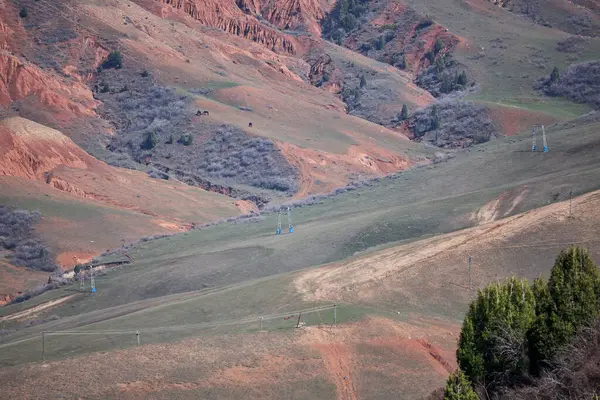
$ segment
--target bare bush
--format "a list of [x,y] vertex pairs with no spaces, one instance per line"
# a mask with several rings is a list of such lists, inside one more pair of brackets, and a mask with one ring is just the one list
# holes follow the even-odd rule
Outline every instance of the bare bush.
[[[117,71],[110,70],[102,73],[105,80],[117,81],[119,86],[127,85],[128,90],[118,93],[99,93],[98,97],[104,102],[103,117],[113,120],[117,126],[118,133],[107,147],[115,156],[106,157],[106,161],[118,166],[140,168],[141,164],[150,165],[149,176],[156,178],[167,179],[173,170],[180,174],[192,174],[219,184],[252,186],[257,188],[288,192],[297,190],[297,174],[271,140],[248,135],[240,129],[230,126],[217,126],[197,117],[195,109],[190,109],[192,97],[173,89],[154,85],[148,80],[133,79],[125,83]],[[194,184],[195,179],[184,179],[185,183]],[[194,91],[205,93],[200,88]]]
[[435,97],[439,97],[452,92],[464,90],[470,84],[466,72],[466,67],[454,60],[449,55],[438,58],[435,63],[424,70],[418,75],[416,81],[417,85],[427,90]]
[[583,46],[586,42],[585,38],[578,36],[571,36],[567,38],[558,42],[557,45],[556,50],[561,52],[570,53],[576,53],[583,50]]
[[43,271],[55,271],[57,268],[49,251],[44,245],[39,237],[35,234],[34,225],[39,222],[41,217],[40,213],[36,211],[32,212],[21,209],[15,209],[4,206],[0,206],[0,247],[8,250],[12,250],[11,260],[13,264]]
[[409,121],[409,125],[412,129],[415,139],[443,148],[461,148],[488,141],[495,137],[499,134],[489,115],[487,107],[464,101],[441,100],[423,109],[416,110]]
[[579,103],[586,103],[600,108],[600,60],[593,61],[570,65],[567,70],[558,77],[554,74],[540,78],[535,84],[535,88],[550,96],[558,96],[565,97],[572,101]]
[[498,398],[521,400],[529,399],[548,400],[587,399],[594,399],[600,392],[600,326],[598,322],[594,327],[590,327],[583,330],[570,345],[566,346],[555,358],[550,364],[551,368],[544,372],[541,377],[533,379],[532,384],[505,392]]
[[33,288],[26,291],[22,294],[12,300],[11,303],[12,304],[20,303],[42,294],[50,290],[56,289],[62,286],[67,285],[73,283],[73,280],[69,278],[64,278],[60,276],[53,276],[50,282]]
[[204,175],[216,178],[228,182],[242,183],[261,188],[287,192],[293,192],[297,190],[297,176],[295,171],[279,151],[272,141],[248,135],[236,127],[222,125],[213,136],[202,145],[201,162],[198,166],[198,170]]

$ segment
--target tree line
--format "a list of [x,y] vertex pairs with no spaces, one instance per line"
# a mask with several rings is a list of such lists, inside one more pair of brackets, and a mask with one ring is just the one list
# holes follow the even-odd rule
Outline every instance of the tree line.
[[592,326],[600,315],[600,278],[597,267],[586,250],[578,247],[572,247],[561,252],[557,257],[548,280],[537,278],[532,285],[526,280],[513,277],[502,283],[494,283],[479,291],[477,297],[470,305],[462,325],[457,352],[458,370],[449,377],[444,392],[444,400],[474,400],[480,398],[500,398],[512,389],[530,385],[543,374],[550,372],[556,367],[554,360],[558,353],[573,341],[584,328]]

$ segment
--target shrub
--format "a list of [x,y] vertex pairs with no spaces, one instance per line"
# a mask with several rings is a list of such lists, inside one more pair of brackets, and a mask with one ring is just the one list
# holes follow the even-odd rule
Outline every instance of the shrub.
[[583,38],[578,36],[571,36],[567,38],[558,42],[557,45],[556,50],[562,52],[572,53],[576,53],[583,49],[583,44],[587,41]]
[[435,53],[431,50],[425,54],[425,58],[429,61],[430,64],[433,64],[435,60]]
[[409,121],[409,126],[412,130],[415,138],[437,146],[446,148],[467,147],[475,143],[487,142],[499,133],[489,116],[487,107],[463,101],[453,101],[448,99],[437,102],[426,108],[414,111]]
[[399,118],[400,121],[404,121],[408,119],[408,108],[406,104],[403,104]]
[[440,38],[437,38],[434,44],[434,50],[433,50],[435,55],[436,55],[442,50],[444,45]]
[[534,378],[530,384],[506,391],[499,396],[499,400],[527,400],[531,399],[542,400],[571,399],[585,399],[598,400],[600,376],[600,354],[598,350],[600,342],[600,323],[596,323],[593,327],[583,329],[573,340],[570,344],[561,349],[550,362],[552,368],[544,371],[540,377]]
[[433,21],[428,15],[416,25],[415,30],[418,31],[426,28],[432,25],[433,23]]
[[436,97],[456,91],[460,90],[464,90],[468,82],[467,75],[464,66],[452,59],[451,55],[445,55],[437,58],[432,65],[420,72],[416,81],[417,85],[427,90]]
[[345,34],[355,29],[360,23],[359,19],[362,13],[365,11],[368,0],[338,0],[335,4],[331,12],[323,19],[322,26],[323,36],[331,40],[340,41]]
[[149,72],[147,70],[143,70],[141,73],[141,77],[147,77],[149,76]]
[[20,303],[34,297],[42,294],[47,291],[55,289],[65,285],[73,283],[72,279],[65,278],[58,276],[53,276],[51,282],[37,286],[24,292],[24,293],[17,297],[12,300],[11,303],[12,304]]
[[360,45],[359,50],[362,53],[366,53],[371,50],[373,46],[372,45],[370,42],[365,42]]
[[534,87],[549,96],[560,96],[565,97],[577,103],[587,103],[600,108],[600,61],[593,61],[570,65],[561,75],[556,67],[549,76],[542,77],[535,83]]
[[[544,384],[569,383],[562,378],[570,376],[577,380],[571,371],[561,370],[561,360],[574,339],[586,332],[600,318],[600,275],[596,266],[585,249],[573,247],[561,252],[557,258],[548,283],[541,279],[536,279],[531,290],[526,282],[513,278],[504,284],[493,284],[478,292],[478,298],[471,303],[460,334],[457,358],[460,368],[475,386],[484,388],[487,393],[500,394],[520,383],[530,384],[532,376],[541,376],[534,384],[538,384],[548,377],[553,377]],[[596,370],[596,382],[600,381],[600,370]],[[516,390],[524,393],[528,390]]]
[[560,77],[560,73],[557,67],[555,66],[552,71],[550,77],[550,84],[554,83],[559,81]]
[[149,150],[153,149],[156,145],[158,140],[155,132],[149,132],[146,136],[142,143],[140,144],[140,148],[145,150]]
[[471,384],[462,371],[458,370],[449,376],[446,385],[444,389],[444,400],[479,400],[479,398],[472,388]]
[[382,50],[385,44],[385,39],[383,35],[381,36],[379,36],[375,41],[375,46],[376,50]]
[[586,250],[574,247],[560,253],[557,258],[547,285],[540,280],[536,281],[534,286],[537,299],[537,316],[534,326],[529,334],[530,354],[532,361],[532,372],[536,374],[553,358],[557,351],[569,341],[582,327],[590,324],[600,316],[599,308],[600,296],[600,279],[597,267]]
[[23,266],[37,270],[50,271],[55,271],[57,267],[53,260],[49,251],[43,244],[34,231],[34,225],[40,221],[41,215],[37,212],[32,212],[20,209],[14,209],[4,206],[0,206],[0,247],[12,251],[10,258],[13,264],[19,266]]
[[190,134],[185,134],[181,135],[177,142],[184,145],[184,146],[188,146],[192,144],[193,142],[193,136]]
[[384,36],[385,40],[385,43],[391,42],[395,37],[395,33],[392,31],[387,31]]
[[122,68],[122,57],[120,52],[118,51],[111,51],[108,56],[106,60],[100,65],[104,69],[108,69],[113,68],[118,69]]
[[467,75],[465,71],[462,71],[458,76],[456,80],[456,82],[458,85],[465,86],[468,82],[468,80]]
[[396,62],[396,66],[400,69],[404,70],[406,67],[406,62],[405,55],[403,54],[401,54],[399,59],[397,63]]
[[364,88],[367,84],[367,83],[366,79],[364,75],[361,75],[360,80],[360,88]]
[[109,87],[108,83],[103,83],[101,88],[100,91],[102,93],[108,93],[110,91],[110,87]]
[[[237,192],[228,185],[237,184],[292,192],[297,187],[295,170],[271,141],[247,135],[243,130],[229,126],[215,126],[205,119],[193,124],[188,119],[198,110],[188,108],[194,98],[186,94],[178,93],[176,89],[156,86],[148,79],[138,79],[133,82],[128,82],[129,92],[112,95],[99,95],[103,103],[106,117],[114,121],[118,131],[111,141],[107,153],[115,156],[108,160],[111,164],[137,168],[151,154],[153,170],[148,170],[149,176],[165,179],[171,176],[190,184],[210,190],[215,185],[230,193]],[[120,73],[106,69],[104,78],[118,80]],[[150,149],[144,149],[138,144],[147,138],[155,146]],[[182,145],[173,148],[173,141]]]
[[503,284],[491,284],[479,292],[476,300],[471,304],[462,326],[457,353],[457,360],[460,367],[473,383],[491,388],[519,382],[529,369],[526,334],[535,320],[535,300],[533,292],[526,280],[519,280],[513,277]]
[[214,136],[203,144],[203,152],[201,158],[204,162],[197,167],[202,173],[214,178],[223,178],[229,181],[244,183],[257,187],[280,191],[295,191],[297,187],[295,171],[272,142],[267,139],[255,137],[246,134],[238,128],[227,126],[221,126]]
[[20,19],[21,18],[25,19],[28,15],[28,11],[26,7],[22,7],[19,12]]

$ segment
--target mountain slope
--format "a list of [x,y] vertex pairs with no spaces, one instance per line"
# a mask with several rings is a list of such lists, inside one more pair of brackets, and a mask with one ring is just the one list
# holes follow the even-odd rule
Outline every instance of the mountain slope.
[[[189,228],[193,224],[200,224],[239,214],[240,210],[232,199],[175,182],[153,179],[141,172],[115,168],[93,158],[58,131],[19,117],[0,119],[0,184],[3,188],[1,196],[3,203],[41,209],[45,219],[39,228],[43,237],[57,253],[59,262],[65,266],[71,266],[73,262],[71,255],[75,253],[82,254],[84,259],[96,253],[143,235],[174,232]],[[72,203],[73,210],[80,209],[81,215],[76,212],[70,213],[63,207]],[[103,222],[98,224],[97,218],[104,218]],[[82,215],[88,215],[90,219],[82,219]],[[240,208],[245,208],[241,201]]]

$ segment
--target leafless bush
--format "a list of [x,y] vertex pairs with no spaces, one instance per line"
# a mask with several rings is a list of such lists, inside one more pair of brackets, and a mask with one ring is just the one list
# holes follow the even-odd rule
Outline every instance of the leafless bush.
[[73,280],[68,278],[64,278],[60,276],[53,276],[51,282],[38,286],[28,290],[19,296],[13,299],[10,304],[20,303],[42,294],[46,292],[60,287],[66,285],[73,283]]
[[34,232],[34,225],[39,222],[41,217],[40,213],[36,211],[32,212],[20,209],[15,209],[4,206],[0,206],[0,247],[8,250],[12,250],[11,261],[16,265],[44,271],[54,271],[57,267],[53,260],[49,251],[43,244],[41,240]]
[[594,399],[600,392],[600,323],[595,326],[585,329],[578,335],[572,343],[564,348],[550,364],[552,366],[541,377],[534,379],[532,384],[513,390],[504,392],[499,399],[507,399],[524,400],[528,399],[549,400]]
[[273,142],[267,139],[250,136],[235,127],[223,125],[219,128],[214,136],[203,144],[203,152],[200,157],[201,161],[197,168],[204,175],[220,179],[226,182],[231,181],[237,183],[242,183],[261,188],[280,191],[292,192],[297,189],[296,172],[287,161],[276,147]]
[[455,148],[468,147],[474,144],[486,142],[497,136],[498,132],[489,115],[487,107],[464,101],[457,101],[448,99],[437,102],[427,108],[416,110],[409,121],[409,126],[413,129],[414,138],[443,148]]
[[[154,85],[150,81],[137,79],[125,82],[129,90],[118,93],[99,93],[98,97],[104,102],[103,115],[117,124],[118,133],[107,148],[116,156],[107,157],[106,161],[115,165],[131,168],[134,163],[136,170],[142,164],[150,163],[157,167],[149,170],[150,177],[167,179],[171,173],[166,170],[176,170],[197,175],[203,178],[213,178],[210,182],[247,185],[277,191],[294,192],[297,188],[295,171],[271,140],[250,136],[236,127],[210,124],[195,116],[197,110],[188,108],[193,98],[185,93],[179,93],[174,89]],[[102,79],[118,82],[120,86],[126,85],[120,72],[111,70],[102,73]],[[154,138],[152,146],[140,146],[149,137]],[[205,93],[201,88],[195,92]],[[250,111],[248,107],[239,107]],[[174,138],[180,138],[175,144]]]
[[551,96],[559,96],[566,97],[574,102],[591,104],[596,107],[600,107],[600,61],[597,60],[588,62],[570,65],[566,71],[560,74],[558,79],[553,79],[551,75],[540,78],[535,84],[535,88]]
[[567,38],[558,42],[557,45],[556,50],[561,52],[570,53],[577,53],[583,49],[582,45],[586,43],[586,41],[583,37],[577,36],[571,36]]

